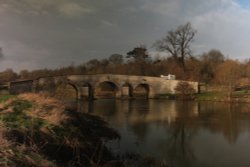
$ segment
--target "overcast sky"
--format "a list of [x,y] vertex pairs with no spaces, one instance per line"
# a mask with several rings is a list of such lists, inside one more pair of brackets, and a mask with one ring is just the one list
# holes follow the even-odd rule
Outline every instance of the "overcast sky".
[[72,64],[79,64],[87,61],[93,58],[106,58],[115,53],[123,54],[124,55],[135,47],[142,44],[146,45],[153,54],[154,52],[152,45],[155,41],[162,38],[170,30],[174,29],[178,26],[190,22],[197,31],[193,45],[193,53],[196,55],[208,51],[212,48],[221,50],[225,55],[235,59],[245,59],[250,57],[250,2],[246,0],[145,0],[0,0],[0,46],[4,55],[0,62],[0,71],[10,67],[16,71],[23,69],[56,68]]

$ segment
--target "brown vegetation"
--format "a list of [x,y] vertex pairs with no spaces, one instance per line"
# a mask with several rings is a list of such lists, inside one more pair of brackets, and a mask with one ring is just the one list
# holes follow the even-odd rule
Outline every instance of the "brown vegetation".
[[64,104],[62,102],[48,96],[45,96],[41,94],[37,94],[27,93],[26,94],[22,94],[17,97],[28,101],[29,101],[37,105],[33,108],[35,109],[30,110],[29,114],[30,116],[42,119],[44,119],[50,123],[50,124],[59,125],[64,123],[68,121],[69,117],[66,113]]
[[176,91],[179,98],[183,100],[186,99],[192,99],[195,92],[195,89],[187,82],[179,82],[175,88],[175,92]]
[[66,111],[64,105],[60,102],[47,96],[34,94],[24,94],[12,98],[1,104],[0,117],[1,121],[0,128],[0,166],[8,167],[23,166],[28,167],[30,166],[35,167],[52,166],[50,167],[65,166],[101,166],[111,161],[113,158],[111,154],[104,145],[102,141],[107,140],[120,138],[118,134],[107,126],[107,123],[103,121],[98,117],[93,116],[81,113]]

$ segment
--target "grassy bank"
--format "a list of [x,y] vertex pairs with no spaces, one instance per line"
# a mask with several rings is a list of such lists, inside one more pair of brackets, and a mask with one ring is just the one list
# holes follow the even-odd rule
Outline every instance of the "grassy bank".
[[97,117],[81,113],[66,111],[62,103],[54,99],[45,96],[32,94],[23,94],[25,95],[13,96],[2,96],[0,99],[1,102],[0,107],[0,166],[19,166],[33,166],[38,167],[49,166],[53,167],[62,166],[101,166],[108,163],[114,159],[112,155],[103,144],[104,140],[116,139],[120,137],[115,131],[109,128],[106,122]]
[[229,93],[225,91],[220,91],[222,92],[206,92],[198,94],[197,94],[195,99],[198,101],[211,101],[228,102],[239,102],[250,103],[250,91],[236,91],[232,92],[232,96],[230,97],[229,98]]

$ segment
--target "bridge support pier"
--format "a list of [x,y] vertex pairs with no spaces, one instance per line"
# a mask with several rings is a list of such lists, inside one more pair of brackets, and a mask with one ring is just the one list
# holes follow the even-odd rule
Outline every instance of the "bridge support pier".
[[121,88],[122,96],[127,97],[131,96],[130,95],[130,92],[129,87],[123,87]]
[[115,94],[115,98],[121,98],[122,96],[122,90],[120,89],[116,91]]
[[148,92],[148,98],[155,98],[155,94],[152,90]]
[[85,87],[81,87],[79,88],[80,92],[80,99],[86,99],[90,100],[94,98],[94,89],[92,89],[92,88],[88,86],[83,86]]

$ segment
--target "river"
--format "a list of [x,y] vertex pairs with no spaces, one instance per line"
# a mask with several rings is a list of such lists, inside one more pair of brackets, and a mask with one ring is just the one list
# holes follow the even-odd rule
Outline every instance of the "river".
[[113,100],[98,100],[90,102],[84,102],[81,111],[100,116],[106,120],[109,124],[121,134],[121,139],[118,141],[113,141],[106,144],[117,154],[121,155],[125,153],[132,153],[139,154],[146,157],[153,157],[162,162],[166,162],[169,166],[178,167],[240,167],[250,167],[250,105],[244,104],[236,104],[209,102],[189,102],[162,100]]

